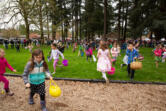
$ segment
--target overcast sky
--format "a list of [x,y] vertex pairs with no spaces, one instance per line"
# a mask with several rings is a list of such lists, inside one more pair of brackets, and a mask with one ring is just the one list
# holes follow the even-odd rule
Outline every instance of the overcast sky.
[[[16,21],[18,21],[15,18],[12,20],[8,24],[4,24],[4,22],[7,22],[10,18],[13,15],[7,14],[5,17],[2,17],[2,14],[0,14],[0,27],[1,29],[4,29],[4,28],[6,29],[10,27],[13,27],[13,24],[15,24]],[[2,6],[4,5],[7,0],[0,0],[0,11],[2,9]],[[24,21],[22,21],[21,23],[19,23],[15,26],[15,29],[17,26],[21,24],[24,24]],[[31,29],[35,29],[35,27],[33,25],[30,26]],[[112,3],[113,7],[115,7],[116,6],[116,3]],[[20,20],[22,18],[21,15],[19,17]],[[1,12],[0,12],[1,13]]]

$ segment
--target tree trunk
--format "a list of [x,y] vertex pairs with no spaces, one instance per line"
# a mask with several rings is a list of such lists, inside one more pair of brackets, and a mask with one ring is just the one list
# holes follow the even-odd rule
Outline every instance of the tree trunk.
[[81,31],[82,33],[81,28],[81,6],[82,0],[80,0],[79,7],[80,9],[79,10],[80,22],[80,29],[79,33],[81,33],[79,35],[81,40],[82,38]]
[[28,18],[24,17],[26,30],[26,39],[29,40],[30,29],[29,28]]
[[42,43],[43,44],[44,43],[44,39],[43,28],[43,23],[42,19],[43,21],[42,8],[42,1],[40,0],[39,3],[40,1],[39,6],[39,16],[40,28],[40,32]]
[[78,9],[77,11],[78,7],[78,0],[76,0],[75,5],[75,40],[78,41]]
[[107,0],[104,0],[104,39],[106,39],[107,27]]
[[[128,8],[127,6],[125,17],[125,23],[124,34],[122,35],[124,35],[123,39],[126,40],[126,34],[127,30],[128,18]],[[128,0],[127,0],[127,4],[128,4]]]
[[121,0],[119,0],[119,4],[118,15],[118,39],[120,39],[120,38],[121,32],[120,34],[121,30],[121,25],[120,27],[121,21],[120,23],[121,17]]
[[49,21],[48,12],[47,10],[47,35],[49,40],[50,34],[49,25]]
[[56,31],[55,24],[56,26],[56,21],[54,20],[55,18],[52,20],[52,38],[53,40],[56,39]]
[[[126,21],[125,16],[126,18],[126,13],[123,11],[125,11],[125,7],[123,2],[122,8],[123,6],[122,13],[123,13],[122,20],[122,31],[121,31],[123,38],[124,36],[124,29],[125,27],[124,22]],[[125,2],[125,0],[122,1]]]

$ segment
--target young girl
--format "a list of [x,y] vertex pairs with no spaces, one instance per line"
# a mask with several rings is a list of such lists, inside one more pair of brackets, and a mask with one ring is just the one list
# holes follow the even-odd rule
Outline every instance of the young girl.
[[56,66],[59,60],[59,55],[61,55],[62,59],[64,59],[64,55],[61,53],[63,52],[61,52],[57,49],[57,45],[56,44],[52,44],[51,47],[52,48],[51,52],[50,61],[53,57],[54,61],[53,64],[54,72],[51,74],[55,74],[56,72]]
[[81,58],[84,54],[83,50],[83,46],[81,42],[79,46],[78,56],[80,56],[81,53]]
[[89,44],[88,43],[85,49],[85,51],[87,58],[87,62],[88,60],[89,57],[91,62],[92,60],[92,58],[93,52]]
[[73,51],[74,53],[77,47],[77,43],[74,43],[73,46]]
[[37,49],[32,52],[32,57],[31,59],[27,64],[24,70],[24,72],[22,76],[25,84],[26,88],[30,88],[29,104],[31,105],[34,104],[33,95],[34,97],[35,93],[38,93],[40,96],[40,102],[42,111],[47,111],[46,107],[45,98],[45,77],[46,79],[45,75],[51,79],[49,80],[52,80],[52,76],[51,78],[48,68],[48,66],[45,60],[44,55],[42,50],[38,49]]
[[102,76],[106,81],[106,83],[109,83],[109,81],[107,77],[106,76],[106,72],[107,72],[111,70],[111,59],[109,50],[105,42],[106,41],[100,41],[100,47],[98,51],[97,57],[98,57],[97,67],[97,71],[102,72]]
[[162,56],[163,54],[162,58],[162,62],[165,62],[166,56],[166,46],[164,46],[163,48],[163,52]]
[[156,68],[158,68],[158,63],[161,62],[161,57],[162,53],[161,46],[159,43],[154,51],[155,57],[156,55],[155,59],[156,63],[155,61],[156,65]]
[[119,48],[118,48],[116,43],[114,43],[113,47],[111,49],[112,58],[115,60],[114,63],[116,62],[118,55],[120,52]]
[[30,53],[32,53],[33,45],[30,43],[29,42],[28,48]]
[[138,58],[138,53],[134,48],[133,44],[131,43],[129,43],[128,50],[127,48],[126,54],[128,57],[128,67],[127,68],[128,72],[128,76],[130,76],[130,79],[133,80],[134,78],[134,76],[135,70],[134,70],[130,68],[130,64],[136,59]]
[[16,70],[11,67],[10,64],[8,64],[7,60],[4,58],[5,54],[4,50],[2,49],[0,49],[0,82],[3,82],[4,84],[4,89],[7,95],[12,96],[15,94],[13,93],[9,90],[9,81],[3,76],[6,71],[7,70],[5,70],[7,66],[11,71],[16,72]]

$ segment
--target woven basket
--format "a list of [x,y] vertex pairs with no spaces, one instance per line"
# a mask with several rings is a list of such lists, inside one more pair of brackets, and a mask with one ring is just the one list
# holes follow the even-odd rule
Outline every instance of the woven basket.
[[130,68],[136,70],[143,68],[142,67],[142,62],[136,61],[134,63],[133,61],[130,65]]

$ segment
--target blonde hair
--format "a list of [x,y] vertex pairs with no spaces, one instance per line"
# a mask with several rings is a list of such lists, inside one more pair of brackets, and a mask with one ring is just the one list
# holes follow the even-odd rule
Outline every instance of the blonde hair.
[[0,47],[0,52],[5,50],[1,48]]

